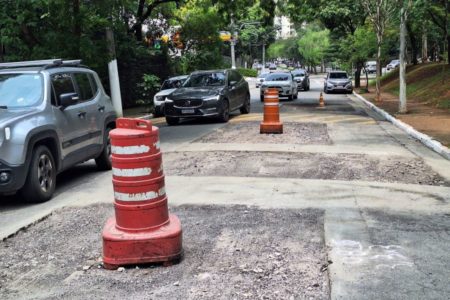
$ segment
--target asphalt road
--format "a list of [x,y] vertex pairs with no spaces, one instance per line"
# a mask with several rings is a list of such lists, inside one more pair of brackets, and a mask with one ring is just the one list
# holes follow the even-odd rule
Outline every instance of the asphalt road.
[[[325,94],[326,108],[318,109],[319,94],[323,86],[323,76],[311,76],[311,91],[299,93],[299,99],[293,101],[281,100],[281,120],[287,123],[326,124],[326,133],[304,131],[304,135],[327,134],[328,143],[313,143],[314,139],[288,140],[284,143],[257,142],[235,140],[213,141],[206,136],[219,130],[229,131],[229,125],[206,121],[186,121],[177,126],[167,126],[163,118],[152,120],[160,129],[162,151],[170,158],[172,170],[178,156],[181,162],[188,153],[195,152],[219,159],[221,151],[232,153],[230,163],[240,167],[240,176],[233,176],[233,169],[195,174],[195,169],[187,175],[172,173],[166,179],[169,202],[174,208],[183,205],[246,205],[270,210],[278,208],[291,209],[320,209],[324,211],[323,237],[328,248],[328,259],[333,262],[328,269],[331,286],[330,299],[448,299],[450,289],[448,285],[450,258],[447,252],[450,244],[450,162],[428,149],[370,111],[355,96],[340,94]],[[16,197],[5,198],[0,205],[0,237],[4,238],[47,215],[58,208],[68,206],[86,206],[96,203],[112,203],[111,172],[97,172],[93,162],[89,161],[59,175],[55,197],[49,202],[37,205],[24,204]],[[253,81],[251,81],[251,113],[247,115],[232,114],[230,125],[261,121],[263,107]],[[322,174],[303,172],[301,178],[283,175],[283,171],[295,174],[290,168],[298,165],[288,162],[291,157],[312,154],[302,163],[312,170],[322,158],[335,160],[329,170],[322,162]],[[242,152],[258,161],[260,153],[275,153],[273,161],[266,159],[267,166],[260,166],[247,174],[239,164],[239,156]],[[385,181],[367,175],[381,170],[390,174]],[[426,175],[434,180],[422,182],[420,177]],[[401,180],[406,172],[411,181]],[[367,171],[366,176],[359,177],[353,176]],[[358,163],[349,164],[348,156]],[[259,134],[256,124],[255,135]],[[380,168],[389,165],[388,169]]]

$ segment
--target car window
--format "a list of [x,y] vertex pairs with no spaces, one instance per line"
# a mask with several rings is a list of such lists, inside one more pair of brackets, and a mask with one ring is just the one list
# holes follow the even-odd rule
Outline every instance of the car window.
[[90,80],[87,73],[74,73],[74,77],[77,84],[79,97],[80,101],[88,101],[92,99],[94,95],[92,89]]
[[305,72],[301,71],[295,71],[297,72],[293,72],[293,75],[297,77],[305,76]]
[[234,71],[230,71],[229,76],[229,81],[227,82],[236,81],[234,82],[239,82],[241,78],[240,79],[240,74],[238,72]]
[[204,73],[194,74],[190,75],[188,80],[183,84],[183,87],[193,87],[214,86],[225,86],[226,76],[224,72],[214,72],[212,73]]
[[331,73],[329,74],[329,78],[334,79],[346,79],[348,78],[347,74],[342,72],[343,73]]
[[67,73],[61,73],[53,75],[51,77],[52,84],[56,98],[57,101],[59,101],[61,95],[67,93],[75,93],[75,88],[72,79],[71,75]]
[[271,74],[266,77],[266,81],[289,81],[289,74]]
[[182,78],[184,79],[168,79],[164,81],[161,87],[161,90],[170,89],[178,88],[182,86],[182,85],[186,79],[187,78]]
[[93,75],[92,74],[88,74],[88,78],[89,77],[92,89],[94,95],[96,95],[98,91],[98,86],[96,81]]
[[14,108],[32,106],[39,104],[41,101],[43,93],[43,82],[41,74],[0,74],[0,106],[5,106],[9,108]]

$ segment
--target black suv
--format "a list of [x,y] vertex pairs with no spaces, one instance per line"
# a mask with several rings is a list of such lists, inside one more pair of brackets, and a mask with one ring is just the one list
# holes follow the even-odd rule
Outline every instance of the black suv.
[[166,120],[169,125],[175,125],[179,123],[180,118],[188,118],[213,117],[217,118],[222,122],[228,122],[230,112],[239,109],[241,113],[246,114],[250,113],[250,97],[249,86],[245,79],[235,70],[228,69],[226,70],[198,71],[191,74],[184,84],[165,99],[165,108]]
[[99,168],[103,170],[111,170],[109,131],[115,127],[116,116],[110,99],[106,94],[96,73],[88,68],[81,65],[81,61],[66,61],[57,59],[51,60],[5,63],[0,63],[0,194],[10,194],[20,191],[23,200],[31,202],[41,202],[50,199],[55,189],[57,173],[69,168],[76,164],[94,158]]

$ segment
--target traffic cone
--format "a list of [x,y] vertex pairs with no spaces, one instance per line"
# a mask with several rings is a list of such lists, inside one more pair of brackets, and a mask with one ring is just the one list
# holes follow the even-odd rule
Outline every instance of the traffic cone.
[[325,106],[325,104],[322,92],[320,93],[319,104],[319,108],[324,108]]
[[270,133],[283,134],[283,125],[280,121],[279,108],[279,103],[278,90],[275,88],[270,88],[265,91],[264,98],[264,114],[263,121],[260,125],[260,134],[266,133]]
[[146,120],[119,118],[116,122],[116,129],[110,131],[112,159],[115,217],[108,219],[102,233],[103,241],[103,261],[105,269],[116,269],[120,266],[134,264],[161,262],[167,265],[179,260],[182,254],[182,230],[180,221],[175,215],[169,214],[162,163],[162,155],[160,151],[159,129]]

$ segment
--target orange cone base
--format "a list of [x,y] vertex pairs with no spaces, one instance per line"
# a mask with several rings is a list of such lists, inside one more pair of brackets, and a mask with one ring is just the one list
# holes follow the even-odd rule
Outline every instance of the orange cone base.
[[260,126],[260,133],[263,134],[263,133],[268,134],[282,134],[283,132],[283,124],[279,122],[277,123],[261,123]]
[[103,261],[105,269],[116,269],[121,266],[128,265],[162,262],[165,266],[180,260],[182,255],[182,233],[181,224],[178,218],[174,215],[170,214],[168,223],[158,228],[152,230],[140,232],[127,232],[117,229],[115,218],[108,219],[104,227],[102,235],[103,237]]

